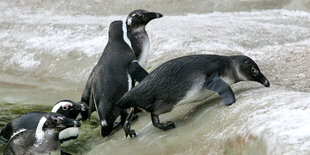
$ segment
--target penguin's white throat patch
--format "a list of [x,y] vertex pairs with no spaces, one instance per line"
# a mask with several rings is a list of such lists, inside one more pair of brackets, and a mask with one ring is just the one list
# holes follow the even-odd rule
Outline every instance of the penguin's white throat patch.
[[36,129],[35,135],[37,139],[43,139],[44,137],[44,130],[43,129],[45,122],[48,120],[44,117],[43,116],[40,120]]
[[239,67],[237,67],[236,72],[239,80],[242,81],[247,81],[248,80],[246,76],[244,76],[242,72],[241,72]]
[[127,29],[126,22],[122,21],[123,38],[124,40],[128,45],[132,50],[132,48],[131,43],[127,35]]

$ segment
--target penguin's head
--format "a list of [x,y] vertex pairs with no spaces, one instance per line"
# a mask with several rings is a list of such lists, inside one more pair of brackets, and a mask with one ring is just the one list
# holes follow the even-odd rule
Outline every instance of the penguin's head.
[[[54,105],[54,106],[51,112],[53,112],[61,114],[68,118],[76,119],[78,115],[81,111],[83,109],[81,104],[73,102],[74,101],[68,100],[62,100],[58,102]],[[83,104],[84,108],[86,107]]]
[[236,56],[232,56],[233,60],[233,64],[235,68],[236,66],[237,77],[238,75],[238,81],[255,81],[260,83],[266,87],[269,87],[270,85],[269,81],[267,79],[261,72],[257,64],[250,58],[246,56],[240,55]]
[[109,32],[108,30],[109,37],[109,41],[110,39],[112,40],[116,39],[123,38],[123,29],[122,31],[123,22],[119,20],[115,21],[113,21],[109,26]]
[[79,121],[69,118],[67,118],[60,114],[56,113],[49,113],[42,117],[39,123],[37,128],[42,131],[51,130],[59,131],[59,132],[67,128],[72,127],[80,127],[81,125]]
[[132,28],[138,28],[142,26],[146,26],[148,22],[149,22],[154,19],[159,18],[161,18],[163,15],[159,13],[155,12],[149,12],[145,10],[133,10],[128,16],[126,20],[126,24],[129,29]]

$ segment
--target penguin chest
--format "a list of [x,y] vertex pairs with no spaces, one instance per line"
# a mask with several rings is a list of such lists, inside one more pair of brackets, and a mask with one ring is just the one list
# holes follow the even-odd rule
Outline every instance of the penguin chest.
[[69,127],[71,128],[66,128],[68,129],[62,130],[59,134],[59,138],[61,141],[72,140],[70,139],[75,139],[77,138],[79,133],[79,129],[76,127]]
[[127,73],[128,87],[128,91],[132,89],[131,88],[133,87],[133,82],[131,77],[129,73]]
[[139,64],[144,67],[145,67],[149,53],[150,45],[148,37],[146,36],[147,37],[143,39],[141,46],[141,53],[139,59]]
[[207,89],[206,88],[204,85],[204,82],[206,81],[199,81],[201,82],[194,83],[191,88],[187,91],[185,96],[175,105],[175,107],[180,105],[193,102],[197,102],[202,100],[214,94],[214,92]]

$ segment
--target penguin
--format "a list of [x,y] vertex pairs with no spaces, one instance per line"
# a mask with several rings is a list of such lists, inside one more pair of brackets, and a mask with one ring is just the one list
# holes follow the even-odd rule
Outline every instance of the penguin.
[[[178,105],[203,100],[216,92],[222,99],[224,104],[228,106],[234,103],[236,99],[230,85],[242,81],[256,81],[267,87],[271,86],[269,82],[261,72],[258,66],[251,58],[242,55],[232,56],[210,55],[194,55],[186,56],[174,59],[162,64],[148,75],[141,83],[128,92],[117,102],[116,107],[125,109],[133,107],[137,107],[145,110],[151,113],[151,118],[153,126],[163,130],[168,130],[176,127],[172,120],[162,124],[159,119],[159,115],[169,112]],[[124,125],[125,135],[130,137],[135,136],[134,130],[130,129],[132,110]]]
[[9,141],[5,148],[4,155],[27,154],[59,154],[61,153],[60,149],[59,132],[69,127],[80,127],[80,122],[76,120],[64,117],[63,115],[56,113],[46,113],[41,117],[39,118],[39,122],[35,130],[23,129],[16,132]]
[[[152,20],[154,19],[163,17],[163,15],[159,13],[155,12],[151,12],[144,10],[139,9],[141,10],[135,10],[130,13],[127,17],[125,21],[123,21],[123,25],[122,29],[124,33],[123,33],[122,37],[128,46],[133,50],[135,55],[137,59],[137,63],[143,67],[145,67],[146,62],[148,55],[150,47],[150,43],[148,35],[145,29],[146,25]],[[81,100],[82,103],[86,103],[86,105],[89,105],[91,91],[91,87],[93,82],[93,71],[92,71],[87,81],[84,91],[82,95]],[[85,120],[88,118],[88,112],[84,112],[80,115],[82,115],[82,119]],[[136,67],[137,72],[142,69],[137,69],[140,67]],[[132,63],[137,66],[139,65],[134,63]]]
[[127,36],[129,40],[127,40],[128,44],[132,47],[133,51],[134,51],[139,63],[142,67],[145,67],[147,60],[148,54],[149,56],[150,43],[148,35],[145,29],[146,26],[151,20],[163,17],[163,15],[159,13],[155,12],[151,12],[144,10],[133,10],[128,16],[126,20]]
[[[1,139],[6,142],[11,138],[13,134],[23,129],[32,130],[36,129],[41,117],[47,114],[48,113],[44,112],[34,111],[35,112],[30,112],[20,116],[12,120],[6,125],[1,129],[0,135]],[[51,112],[53,112],[61,114],[68,118],[75,119],[76,119],[79,113],[84,110],[84,111],[88,110],[86,105],[84,103],[80,104],[81,103],[76,103],[70,100],[61,100],[54,105]],[[74,127],[63,130],[63,131],[60,132],[59,137],[60,141],[62,142],[77,138],[78,136],[78,128]]]
[[[127,116],[127,112],[118,108],[114,108],[115,103],[129,90],[134,86],[134,82],[135,80],[139,82],[148,74],[139,64],[137,60],[134,52],[131,48],[125,41],[123,37],[125,30],[122,28],[126,26],[122,21],[115,21],[110,24],[109,29],[108,36],[108,42],[98,62],[91,72],[87,86],[90,86],[84,92],[82,99],[82,103],[83,102],[87,103],[89,107],[89,111],[82,112],[82,119],[90,118],[90,114],[94,111],[98,111],[98,117],[100,121],[101,129],[101,135],[104,137],[111,133],[116,119],[120,114],[121,118],[121,124],[125,121]],[[90,91],[87,100],[84,97],[86,91]]]

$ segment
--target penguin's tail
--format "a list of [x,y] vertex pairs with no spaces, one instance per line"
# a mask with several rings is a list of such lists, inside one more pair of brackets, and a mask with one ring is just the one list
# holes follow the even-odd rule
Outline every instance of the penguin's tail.
[[0,130],[0,141],[7,142],[8,142],[8,139],[7,139],[3,137],[3,133],[2,130],[4,129]]
[[1,136],[0,137],[0,141],[2,141],[6,143],[8,142],[8,140]]

